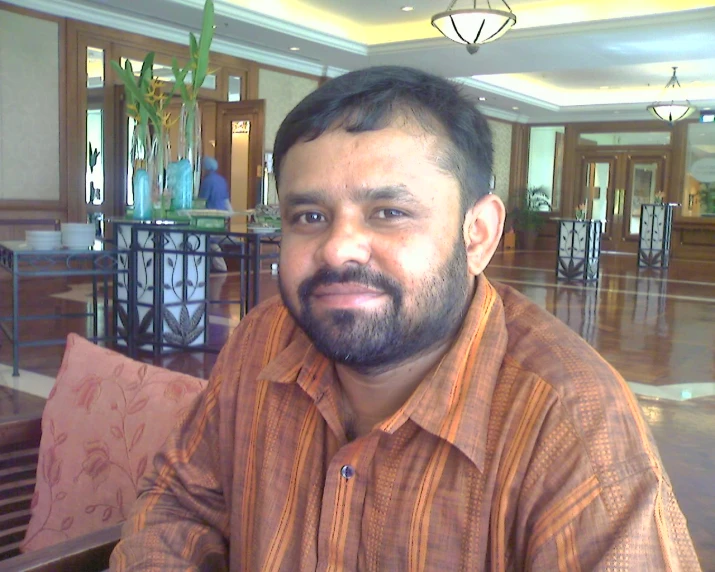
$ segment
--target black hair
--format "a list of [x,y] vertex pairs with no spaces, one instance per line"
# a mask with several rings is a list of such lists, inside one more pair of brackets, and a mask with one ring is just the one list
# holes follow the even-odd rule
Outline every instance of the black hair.
[[278,187],[282,163],[290,148],[298,142],[314,140],[329,129],[339,128],[351,133],[378,130],[386,127],[400,117],[415,123],[425,131],[440,136],[448,142],[438,161],[440,167],[452,174],[460,184],[462,206],[465,211],[488,192],[493,163],[492,137],[487,121],[454,82],[416,69],[398,66],[379,66],[353,71],[328,81],[301,101],[286,117],[279,128],[274,145],[274,171]]

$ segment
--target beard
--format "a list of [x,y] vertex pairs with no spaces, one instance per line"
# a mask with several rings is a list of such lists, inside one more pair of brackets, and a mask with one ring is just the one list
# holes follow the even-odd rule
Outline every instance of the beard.
[[[417,285],[410,308],[405,307],[406,294],[402,285],[393,278],[364,266],[350,266],[339,270],[327,268],[321,269],[300,284],[298,291],[299,308],[292,303],[280,278],[279,287],[283,301],[293,318],[322,354],[359,372],[373,374],[379,373],[419,355],[453,337],[460,328],[469,304],[470,284],[468,277],[466,252],[463,244],[458,240],[449,259]],[[319,317],[312,306],[312,296],[317,287],[339,283],[351,283],[363,285],[383,292],[389,300],[382,309],[372,311],[347,309],[326,311]]]

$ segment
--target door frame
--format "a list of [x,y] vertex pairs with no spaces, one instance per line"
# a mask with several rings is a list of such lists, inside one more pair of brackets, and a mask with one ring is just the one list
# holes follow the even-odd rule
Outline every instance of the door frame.
[[587,199],[582,194],[586,174],[585,167],[590,162],[609,162],[611,171],[607,192],[606,224],[601,240],[601,250],[606,251],[636,254],[638,249],[639,233],[630,233],[630,223],[633,192],[631,174],[633,164],[640,162],[658,162],[660,174],[656,184],[657,190],[667,193],[666,187],[669,180],[670,150],[647,148],[613,148],[580,152],[577,193],[580,201]]
[[249,135],[248,179],[248,191],[247,195],[248,205],[256,205],[259,199],[258,192],[259,185],[263,180],[264,156],[265,112],[265,100],[249,100],[238,102],[218,102],[216,116],[216,156],[219,161],[219,171],[226,180],[230,182],[231,148],[232,135],[231,131],[232,121],[250,120],[251,124]]

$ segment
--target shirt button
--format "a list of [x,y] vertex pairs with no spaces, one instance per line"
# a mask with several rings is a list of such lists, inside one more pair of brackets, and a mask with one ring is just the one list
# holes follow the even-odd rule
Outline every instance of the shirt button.
[[351,479],[355,474],[355,470],[352,466],[348,465],[344,465],[340,470],[341,476],[347,480]]

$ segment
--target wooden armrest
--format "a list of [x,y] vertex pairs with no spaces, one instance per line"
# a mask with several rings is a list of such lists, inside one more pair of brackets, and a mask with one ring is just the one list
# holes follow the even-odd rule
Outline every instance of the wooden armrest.
[[33,442],[39,445],[41,434],[41,416],[36,413],[17,415],[3,419],[0,423],[0,449],[7,447],[29,442]]
[[0,562],[0,572],[15,572],[19,570],[26,572],[91,572],[108,570],[110,554],[121,537],[121,523],[92,533],[24,554]]

